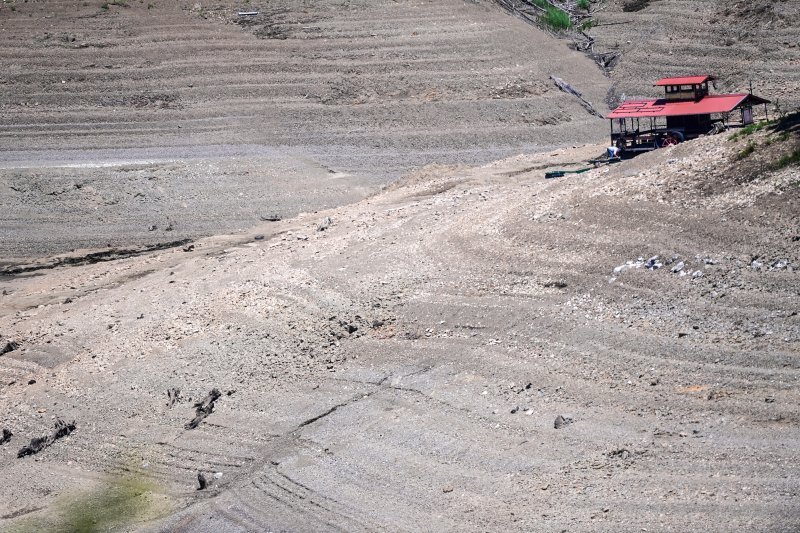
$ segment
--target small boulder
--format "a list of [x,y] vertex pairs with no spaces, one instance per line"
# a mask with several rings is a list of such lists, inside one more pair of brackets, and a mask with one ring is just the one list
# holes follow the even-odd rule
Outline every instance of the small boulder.
[[560,429],[568,425],[573,423],[574,421],[572,417],[566,416],[558,415],[554,422],[554,429]]

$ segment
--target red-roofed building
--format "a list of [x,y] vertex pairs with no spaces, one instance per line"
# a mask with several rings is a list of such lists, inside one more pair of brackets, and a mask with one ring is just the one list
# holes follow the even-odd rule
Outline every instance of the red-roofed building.
[[689,76],[665,78],[661,79],[654,84],[654,86],[686,85],[698,85],[705,84],[709,81],[713,81],[717,78],[709,75],[700,75],[698,76]]
[[[652,150],[664,146],[668,146],[709,133],[720,125],[745,125],[753,122],[753,105],[766,105],[769,101],[749,93],[710,95],[708,85],[715,77],[708,75],[665,78],[658,81],[653,86],[664,87],[665,93],[664,98],[625,101],[607,116],[611,121],[611,142],[625,152],[632,153]],[[734,110],[740,121],[731,121]]]

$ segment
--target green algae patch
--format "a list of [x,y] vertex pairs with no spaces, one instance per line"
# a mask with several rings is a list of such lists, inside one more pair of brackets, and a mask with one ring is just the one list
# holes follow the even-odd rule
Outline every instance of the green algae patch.
[[84,533],[110,531],[130,528],[168,514],[171,508],[170,500],[157,486],[152,480],[137,475],[126,475],[106,479],[90,491],[63,496],[50,508],[20,522],[11,531],[22,533],[45,531],[72,533]]

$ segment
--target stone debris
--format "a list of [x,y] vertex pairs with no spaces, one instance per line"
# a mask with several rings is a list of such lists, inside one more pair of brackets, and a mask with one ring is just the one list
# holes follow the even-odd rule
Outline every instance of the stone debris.
[[196,490],[203,490],[207,487],[208,483],[206,478],[204,474],[202,472],[198,472],[197,477],[198,485],[198,489]]
[[685,266],[685,264],[683,261],[679,261],[671,270],[672,273],[678,273],[682,272]]
[[2,431],[2,435],[0,438],[0,445],[2,445],[10,441],[10,440],[13,435],[13,433],[8,429],[4,428]]
[[664,265],[662,263],[658,261],[660,256],[656,255],[646,261],[644,265],[647,269],[651,270],[655,270],[660,268]]
[[7,341],[0,350],[0,355],[3,355],[9,353],[18,349],[19,348],[19,344],[13,341]]
[[214,388],[204,399],[195,403],[194,406],[196,409],[196,415],[193,420],[183,426],[188,430],[193,429],[199,426],[203,419],[213,412],[215,401],[222,396],[218,389]]
[[632,458],[633,454],[630,450],[623,448],[615,450],[606,453],[606,456],[610,458],[616,458],[620,459],[625,460]]
[[25,446],[18,451],[17,457],[20,458],[30,455],[34,455],[53,444],[57,440],[69,435],[76,429],[76,422],[67,423],[59,419],[57,419],[54,425],[53,432],[49,435],[32,439],[29,444]]
[[574,421],[572,417],[566,416],[558,415],[554,422],[554,429],[560,429],[564,427],[573,423]]
[[175,403],[179,400],[180,394],[180,390],[176,388],[170,388],[167,392],[168,399],[167,406],[169,408],[173,407]]
[[332,221],[331,217],[326,216],[320,223],[317,228],[317,231],[324,231],[328,229],[332,225]]

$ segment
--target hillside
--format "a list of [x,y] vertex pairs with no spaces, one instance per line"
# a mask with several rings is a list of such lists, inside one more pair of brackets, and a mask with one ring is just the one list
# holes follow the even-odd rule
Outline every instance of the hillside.
[[60,1],[4,3],[0,9],[0,216],[3,225],[2,256],[32,257],[83,248],[151,244],[248,228],[264,217],[283,217],[354,201],[385,183],[427,163],[483,163],[516,154],[603,140],[606,124],[586,112],[574,98],[558,90],[548,78],[551,73],[578,84],[590,100],[602,102],[610,83],[589,59],[486,2],[442,1],[306,2],[298,0],[250,1],[246,8],[260,13],[254,17],[239,16],[240,2],[78,2]]
[[652,82],[659,78],[683,74],[709,73],[719,77],[716,86],[719,92],[747,92],[752,81],[754,92],[776,102],[788,112],[800,106],[800,4],[791,1],[773,0],[718,2],[707,0],[610,0],[593,4],[598,25],[589,32],[595,39],[595,50],[599,52],[616,52],[619,56],[610,73],[615,87],[610,99],[612,103],[623,96],[654,96]]
[[[800,201],[796,167],[756,172],[736,158],[748,141],[764,145],[771,135],[762,132],[742,141],[713,136],[574,177],[544,181],[543,171],[592,155],[600,146],[518,157],[480,167],[430,167],[355,205],[254,228],[251,233],[198,241],[194,247],[105,263],[35,272],[6,280],[0,331],[21,346],[0,358],[5,383],[0,406],[14,439],[1,450],[2,514],[22,529],[83,519],[144,530],[213,531],[270,530],[722,530],[778,531],[798,528],[798,345],[800,341],[798,216]],[[16,459],[16,451],[27,439],[47,432],[55,417],[76,422],[76,430],[34,458]],[[130,505],[109,518],[87,504],[104,494],[128,493],[137,486]],[[195,403],[216,387],[223,395],[196,430],[183,427],[195,416]],[[792,136],[759,150],[760,166],[800,143]],[[198,492],[198,471],[212,483]],[[173,405],[166,391],[179,391]]]
[[56,531],[797,531],[800,484],[800,116],[698,139],[558,179],[544,179],[548,170],[579,170],[605,150],[608,125],[550,82],[552,73],[575,85],[598,108],[620,94],[652,94],[651,80],[680,68],[717,73],[721,90],[740,87],[749,70],[766,74],[758,92],[770,97],[797,89],[796,52],[745,55],[752,45],[769,50],[793,31],[793,2],[732,3],[728,7],[755,29],[728,45],[690,44],[719,36],[715,3],[649,0],[632,12],[616,1],[596,5],[596,20],[623,24],[595,27],[597,47],[625,47],[609,76],[564,40],[511,16],[489,0],[302,0],[89,2],[19,0],[0,3],[0,420],[0,531]]

